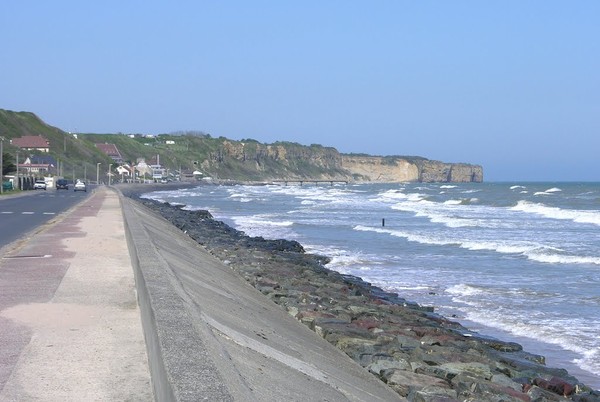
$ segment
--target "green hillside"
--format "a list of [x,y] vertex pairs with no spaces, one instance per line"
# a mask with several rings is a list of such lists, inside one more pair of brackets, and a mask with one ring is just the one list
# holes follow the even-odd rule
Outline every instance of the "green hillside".
[[[50,141],[50,154],[59,162],[63,176],[70,178],[87,178],[95,181],[97,163],[101,163],[101,175],[105,174],[111,159],[98,150],[95,144],[100,143],[115,144],[126,163],[134,164],[142,157],[148,162],[159,158],[161,164],[171,172],[200,170],[204,175],[219,179],[242,180],[312,179],[347,178],[349,173],[340,168],[340,154],[333,148],[329,148],[318,145],[304,146],[296,143],[282,142],[271,144],[263,144],[251,139],[236,142],[223,137],[214,138],[207,134],[195,132],[151,136],[114,134],[81,134],[73,135],[55,127],[49,126],[33,113],[27,112],[17,112],[0,109],[0,136],[5,137],[4,146],[5,152],[14,160],[18,149],[9,144],[9,140],[26,135],[41,135]],[[36,153],[22,150],[18,154],[21,162],[30,154]]]
[[111,161],[108,157],[99,151],[93,144],[75,137],[55,127],[50,126],[45,123],[34,114],[29,112],[16,112],[0,109],[0,136],[4,137],[4,153],[15,162],[18,152],[19,162],[23,162],[25,158],[31,155],[45,155],[44,153],[20,150],[10,144],[10,140],[16,138],[27,135],[41,135],[50,142],[50,150],[49,155],[55,158],[60,165],[63,175],[70,178],[73,176],[79,178],[84,177],[84,174],[95,179],[96,163],[100,162],[107,165]]

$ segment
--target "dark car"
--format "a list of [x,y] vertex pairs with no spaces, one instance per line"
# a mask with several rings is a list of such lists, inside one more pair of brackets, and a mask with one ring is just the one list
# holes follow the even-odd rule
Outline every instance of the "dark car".
[[68,190],[69,187],[68,182],[66,179],[58,179],[56,183],[56,188],[57,190],[62,189]]

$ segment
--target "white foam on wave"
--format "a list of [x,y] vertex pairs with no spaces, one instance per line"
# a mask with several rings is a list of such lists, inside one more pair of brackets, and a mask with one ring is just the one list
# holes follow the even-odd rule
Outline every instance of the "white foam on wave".
[[452,241],[436,238],[432,236],[428,236],[391,229],[389,229],[378,227],[370,227],[361,225],[357,225],[352,229],[359,231],[373,232],[378,233],[387,234],[393,236],[407,239],[408,241],[417,242],[422,244],[437,245],[450,245],[454,244],[458,245],[457,241]]
[[600,348],[592,348],[582,353],[582,357],[573,361],[577,365],[584,370],[589,372],[597,376],[600,376]]
[[344,274],[356,275],[360,273],[360,277],[371,282],[374,278],[369,277],[371,273],[378,273],[378,267],[383,263],[378,257],[355,250],[351,251],[330,246],[303,244],[304,248],[308,253],[312,253],[320,255],[325,255],[331,259],[327,265],[328,268]]
[[462,204],[462,200],[456,200],[452,199],[444,202],[445,205],[460,205]]
[[421,291],[430,290],[433,288],[430,286],[409,286],[397,285],[393,287],[394,290],[407,291]]
[[600,226],[600,210],[580,210],[564,209],[556,207],[550,207],[543,204],[530,202],[525,200],[520,201],[518,201],[517,205],[510,208],[512,210],[535,214],[548,218],[560,220],[570,220],[577,223],[587,223]]
[[514,185],[510,187],[511,190],[520,189],[524,189],[527,187],[520,185]]
[[373,199],[375,200],[388,201],[399,200],[403,200],[408,198],[408,196],[404,193],[402,191],[393,189],[394,190],[389,190],[379,193],[377,198]]
[[441,186],[440,187],[440,188],[445,189],[452,189],[458,187],[455,185],[443,185]]
[[466,284],[458,284],[450,287],[446,289],[446,292],[452,295],[459,296],[471,296],[481,294],[485,292],[484,288]]
[[548,254],[533,252],[529,253],[526,253],[527,257],[531,259],[539,262],[557,264],[581,264],[600,265],[600,257],[586,256],[576,256],[556,254]]
[[352,229],[359,231],[366,231],[390,235],[396,237],[404,238],[408,241],[422,244],[443,246],[452,245],[472,251],[490,251],[505,254],[511,254],[544,263],[563,264],[591,264],[600,265],[600,258],[598,257],[565,255],[563,250],[552,246],[530,241],[502,240],[472,240],[462,239],[454,237],[450,239],[441,235],[437,235],[433,234],[425,235],[381,227],[373,227],[358,225]]
[[293,239],[295,235],[291,228],[295,222],[289,221],[272,220],[272,217],[266,214],[261,215],[243,216],[235,216],[230,218],[238,229],[250,236],[260,236],[271,239],[280,238]]
[[462,199],[453,199],[447,200],[442,203],[445,205],[469,205],[475,203],[479,201],[477,198],[464,198]]
[[597,335],[600,331],[600,323],[574,317],[567,320],[546,318],[542,315],[535,316],[531,314],[527,315],[527,320],[520,320],[521,315],[501,309],[494,309],[486,308],[475,299],[480,296],[475,295],[465,307],[460,308],[465,314],[467,320],[505,331],[519,337],[523,337],[548,344],[556,345],[564,349],[575,353],[581,357],[572,361],[582,369],[596,375],[600,375],[600,362],[598,358],[600,351],[596,343]]
[[544,196],[553,195],[553,194],[558,192],[562,192],[563,191],[559,188],[554,187],[543,191],[539,191],[534,193],[535,196]]
[[[217,210],[213,209],[215,208],[210,209],[207,207],[200,206],[194,205],[186,205],[186,206],[182,208],[183,210],[194,211],[203,210],[207,210],[211,212],[212,213]],[[177,205],[175,204],[171,203],[173,204],[171,205]]]
[[[466,202],[463,200],[449,200],[443,203],[437,203],[421,199],[417,201],[409,201],[397,203],[390,208],[397,210],[414,213],[418,217],[426,217],[433,223],[439,223],[451,228],[486,226],[487,223],[483,220],[478,218],[473,218],[466,216],[468,212],[457,208]],[[460,217],[459,213],[465,215]]]
[[493,241],[462,241],[459,247],[475,251],[480,251],[485,250],[498,252],[504,254],[521,254],[525,255],[530,252],[535,250],[546,249],[543,245],[535,243],[519,241],[501,241],[495,240]]

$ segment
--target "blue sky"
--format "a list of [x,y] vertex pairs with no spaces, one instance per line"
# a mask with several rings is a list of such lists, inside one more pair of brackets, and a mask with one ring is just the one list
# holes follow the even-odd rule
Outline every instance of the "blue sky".
[[335,1],[78,1],[6,0],[0,7],[0,35],[3,39],[0,66],[0,109],[34,112],[47,123],[67,131],[107,133],[166,133],[181,130],[198,130],[234,139],[252,138],[262,142],[292,141],[307,145],[315,143],[336,147],[339,151],[383,155],[416,155],[444,161],[483,164],[486,181],[600,181],[600,1]]

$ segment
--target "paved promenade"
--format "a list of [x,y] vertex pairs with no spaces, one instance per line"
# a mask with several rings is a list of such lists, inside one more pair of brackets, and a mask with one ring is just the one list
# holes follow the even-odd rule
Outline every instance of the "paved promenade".
[[88,199],[43,227],[35,234],[4,248],[0,264],[0,401],[357,401],[401,401],[399,396],[340,351],[291,317],[187,236],[141,205],[106,187],[100,187]]
[[4,249],[0,264],[0,401],[148,401],[153,399],[147,356],[136,295],[134,277],[125,236],[120,201],[116,192],[100,187],[96,192],[72,210],[40,228],[35,235],[12,244]]

